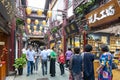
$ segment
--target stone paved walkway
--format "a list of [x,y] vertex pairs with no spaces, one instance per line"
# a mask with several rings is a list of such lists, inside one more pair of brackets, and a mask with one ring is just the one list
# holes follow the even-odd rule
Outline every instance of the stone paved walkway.
[[[42,73],[41,69],[42,70],[41,68],[41,64],[39,64],[39,68],[38,73],[34,72],[33,71],[33,75],[27,76],[26,77],[27,72],[26,74],[27,70],[26,72],[26,66],[24,69],[23,75],[19,76],[18,75],[14,77],[15,76],[10,76],[5,79],[8,80],[37,80],[39,78],[48,78],[48,80],[68,80],[69,73],[68,70],[65,70],[65,74],[61,76],[60,73],[60,71],[58,63],[56,63],[56,76],[55,77],[51,77],[49,73],[49,70],[48,71],[48,74],[44,76],[43,77]],[[49,69],[49,63],[48,64],[48,69]]]
[[[43,77],[42,73],[41,69],[42,70],[41,68],[41,64],[39,64],[39,68],[38,73],[35,73],[34,71],[33,75],[27,76],[25,75],[27,74],[26,71],[26,66],[24,69],[23,75],[19,76],[18,75],[16,76],[10,76],[5,79],[8,80],[36,80],[40,78],[48,78],[48,80],[69,80],[68,76],[69,78],[69,73],[68,69],[65,69],[65,74],[61,76],[60,73],[59,65],[60,64],[56,63],[56,76],[55,77],[51,77],[49,73],[49,69],[48,72],[48,74],[44,76]],[[48,70],[49,68],[49,62],[48,64]],[[96,80],[97,80],[97,79],[96,78]]]

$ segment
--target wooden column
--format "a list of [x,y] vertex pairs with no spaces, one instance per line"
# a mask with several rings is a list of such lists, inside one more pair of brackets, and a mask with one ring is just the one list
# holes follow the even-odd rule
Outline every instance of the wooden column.
[[10,49],[9,62],[10,71],[14,71],[14,67],[13,67],[15,56],[15,28],[16,24],[15,26],[16,22],[15,21],[17,20],[13,19],[12,24],[11,28],[12,26],[11,30],[10,43]]
[[5,80],[6,74],[6,65],[5,61],[1,61],[0,64],[0,80]]
[[83,46],[85,49],[85,45],[87,44],[87,32],[85,31],[83,31]]

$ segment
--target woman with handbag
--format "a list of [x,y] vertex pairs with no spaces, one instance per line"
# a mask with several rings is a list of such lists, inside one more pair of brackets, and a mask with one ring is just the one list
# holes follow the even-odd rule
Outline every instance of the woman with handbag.
[[74,48],[74,53],[70,60],[70,64],[69,68],[70,72],[69,80],[82,80],[82,72],[81,74],[82,68],[82,58],[80,54],[79,55],[80,51],[80,48]]
[[100,65],[97,70],[96,72],[98,72],[98,80],[112,80],[112,56],[110,52],[109,53],[109,49],[107,45],[103,45],[102,47],[101,45],[101,49],[103,53],[100,58]]

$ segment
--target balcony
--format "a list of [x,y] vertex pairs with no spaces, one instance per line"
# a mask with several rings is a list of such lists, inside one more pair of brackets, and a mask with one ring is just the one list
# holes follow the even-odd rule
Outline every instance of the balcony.
[[[20,1],[21,0],[17,0],[16,2],[15,13],[16,17],[23,19],[25,19],[26,13],[25,15],[25,10],[23,6]],[[24,6],[25,6],[25,5],[24,4]]]

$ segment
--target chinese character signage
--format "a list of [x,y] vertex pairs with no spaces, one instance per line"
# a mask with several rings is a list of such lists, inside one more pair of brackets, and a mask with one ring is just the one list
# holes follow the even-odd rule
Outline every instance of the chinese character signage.
[[14,8],[15,2],[14,1],[6,0],[0,0],[0,12],[4,17],[7,21],[11,20],[15,11],[14,12]]
[[120,2],[119,0],[111,0],[111,1],[102,6],[91,12],[86,15],[86,20],[87,18],[89,27],[95,27],[102,24],[115,20],[117,20],[120,16],[120,8],[119,4],[120,6],[119,2]]
[[65,27],[65,31],[67,35],[70,35],[79,31],[77,24],[74,22],[70,24],[69,24]]

